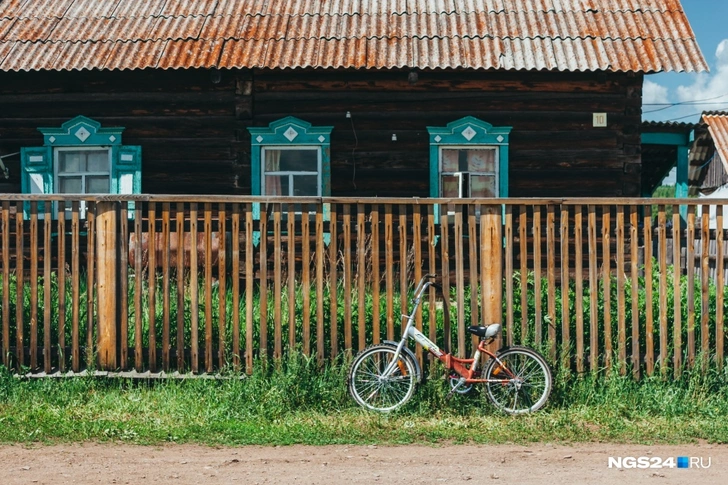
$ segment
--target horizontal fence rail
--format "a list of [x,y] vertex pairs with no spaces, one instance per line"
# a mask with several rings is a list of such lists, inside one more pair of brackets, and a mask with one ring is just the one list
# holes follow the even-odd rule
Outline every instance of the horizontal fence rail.
[[[0,194],[1,332],[2,365],[17,371],[48,374],[89,369],[132,371],[212,373],[228,368],[250,372],[257,358],[279,358],[294,350],[316,356],[320,363],[356,352],[374,343],[399,338],[414,286],[424,273],[437,273],[450,303],[448,307],[433,290],[416,317],[416,326],[432,339],[460,356],[470,352],[474,343],[465,327],[501,322],[505,328],[499,345],[527,344],[541,349],[556,366],[567,366],[579,372],[602,371],[643,375],[679,373],[686,368],[702,367],[710,359],[723,365],[726,253],[723,206],[728,200],[672,199],[492,199],[274,198],[210,196],[39,196]],[[453,327],[447,329],[442,311],[449,309]],[[428,359],[420,347],[416,350],[422,364]]]

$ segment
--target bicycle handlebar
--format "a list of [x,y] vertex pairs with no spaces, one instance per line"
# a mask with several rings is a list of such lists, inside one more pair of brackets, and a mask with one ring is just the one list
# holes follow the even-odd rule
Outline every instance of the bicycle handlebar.
[[427,274],[422,277],[415,290],[414,295],[415,299],[419,298],[420,295],[428,285],[434,284],[427,281],[437,278],[437,274]]

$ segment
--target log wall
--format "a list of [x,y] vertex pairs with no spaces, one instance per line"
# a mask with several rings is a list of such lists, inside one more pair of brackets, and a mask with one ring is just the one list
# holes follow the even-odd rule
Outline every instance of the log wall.
[[[104,126],[124,126],[124,144],[143,146],[142,190],[146,193],[197,194],[250,194],[250,143],[248,126],[262,126],[291,114],[315,125],[333,125],[331,148],[332,196],[429,196],[429,152],[427,126],[441,126],[465,116],[474,116],[496,126],[512,126],[510,150],[510,196],[638,196],[640,192],[640,116],[642,76],[625,74],[444,71],[419,72],[416,84],[407,82],[408,71],[333,71],[329,70],[225,71],[219,84],[212,84],[208,70],[157,71],[1,73],[0,83],[0,155],[16,152],[22,147],[43,144],[37,126],[57,126],[80,114],[99,121]],[[0,192],[20,192],[19,157],[5,159],[11,174],[9,181],[0,179]],[[606,111],[609,120],[607,128],[593,128],[592,114]]]

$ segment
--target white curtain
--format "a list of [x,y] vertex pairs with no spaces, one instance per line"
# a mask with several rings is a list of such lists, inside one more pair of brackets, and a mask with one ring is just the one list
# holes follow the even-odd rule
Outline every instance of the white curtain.
[[268,175],[268,172],[278,172],[280,169],[281,150],[265,150],[265,188],[264,195],[288,195],[286,194],[280,194],[282,189],[279,175]]

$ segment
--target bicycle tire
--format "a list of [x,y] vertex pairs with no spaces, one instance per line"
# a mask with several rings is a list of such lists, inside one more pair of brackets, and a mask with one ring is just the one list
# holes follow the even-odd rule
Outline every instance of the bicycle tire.
[[503,379],[509,375],[508,382],[486,382],[487,396],[496,408],[508,414],[514,415],[530,413],[537,411],[545,405],[552,389],[553,381],[550,369],[544,358],[538,353],[532,349],[524,347],[510,347],[496,354],[501,363],[492,358],[485,372],[486,379]]
[[398,358],[398,364],[391,375],[387,377],[382,376],[396,353],[396,347],[385,344],[378,344],[369,347],[360,352],[352,363],[349,374],[348,383],[349,392],[352,397],[360,406],[369,410],[381,412],[389,412],[405,404],[413,395],[417,382],[416,365],[408,355],[402,351]]

